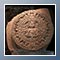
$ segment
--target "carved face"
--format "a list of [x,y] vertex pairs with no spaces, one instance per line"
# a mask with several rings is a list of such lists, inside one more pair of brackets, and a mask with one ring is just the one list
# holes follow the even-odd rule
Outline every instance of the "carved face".
[[11,32],[12,37],[12,41],[13,39],[15,43],[19,46],[24,49],[31,50],[37,50],[43,47],[49,43],[51,39],[53,30],[53,26],[51,20],[50,21],[49,17],[46,17],[48,16],[43,13],[34,12],[36,11],[34,10],[28,10],[30,11],[26,11],[22,13],[15,18],[14,19],[12,29],[12,34]]

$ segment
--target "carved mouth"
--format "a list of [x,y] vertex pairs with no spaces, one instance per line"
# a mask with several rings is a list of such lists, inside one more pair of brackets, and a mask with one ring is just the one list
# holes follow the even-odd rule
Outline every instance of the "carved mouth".
[[36,38],[40,35],[33,36],[32,34],[32,36],[28,35],[24,35],[28,38]]

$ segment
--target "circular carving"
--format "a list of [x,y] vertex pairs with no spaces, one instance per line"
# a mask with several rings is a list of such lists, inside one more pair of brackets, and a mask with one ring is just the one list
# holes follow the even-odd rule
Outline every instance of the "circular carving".
[[37,50],[43,47],[49,43],[51,39],[53,31],[53,26],[50,18],[48,17],[47,16],[47,15],[43,13],[39,13],[34,10],[28,10],[30,11],[26,11],[18,15],[14,18],[13,17],[13,21],[14,19],[12,28],[11,32],[12,30],[11,36],[13,41],[19,46],[24,49],[31,50]]

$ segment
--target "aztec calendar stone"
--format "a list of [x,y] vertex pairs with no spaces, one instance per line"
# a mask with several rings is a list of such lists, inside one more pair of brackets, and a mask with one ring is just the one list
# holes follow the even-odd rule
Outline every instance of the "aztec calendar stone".
[[10,28],[10,32],[11,40],[14,41],[15,44],[21,48],[28,50],[37,50],[42,48],[48,45],[50,42],[52,38],[53,32],[54,28],[53,30],[53,25],[51,19],[48,9],[42,8],[43,9],[29,10],[25,11],[19,14],[12,19],[10,23],[11,27]]

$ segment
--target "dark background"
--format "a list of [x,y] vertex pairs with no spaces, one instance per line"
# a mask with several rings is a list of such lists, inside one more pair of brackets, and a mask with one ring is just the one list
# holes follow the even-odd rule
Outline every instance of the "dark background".
[[[22,12],[27,10],[31,10],[31,9],[38,9],[38,8],[48,8],[49,11],[52,19],[53,25],[55,30],[55,5],[5,5],[5,29],[7,24],[13,17]],[[47,50],[54,51],[55,52],[55,33],[53,34],[53,37],[48,47]],[[10,55],[11,54],[10,52],[7,45],[7,41],[6,41],[6,38],[5,38],[5,54],[7,54]],[[5,32],[5,37],[6,37],[6,32]],[[54,32],[56,31],[54,30]],[[6,30],[5,30],[6,31]]]

